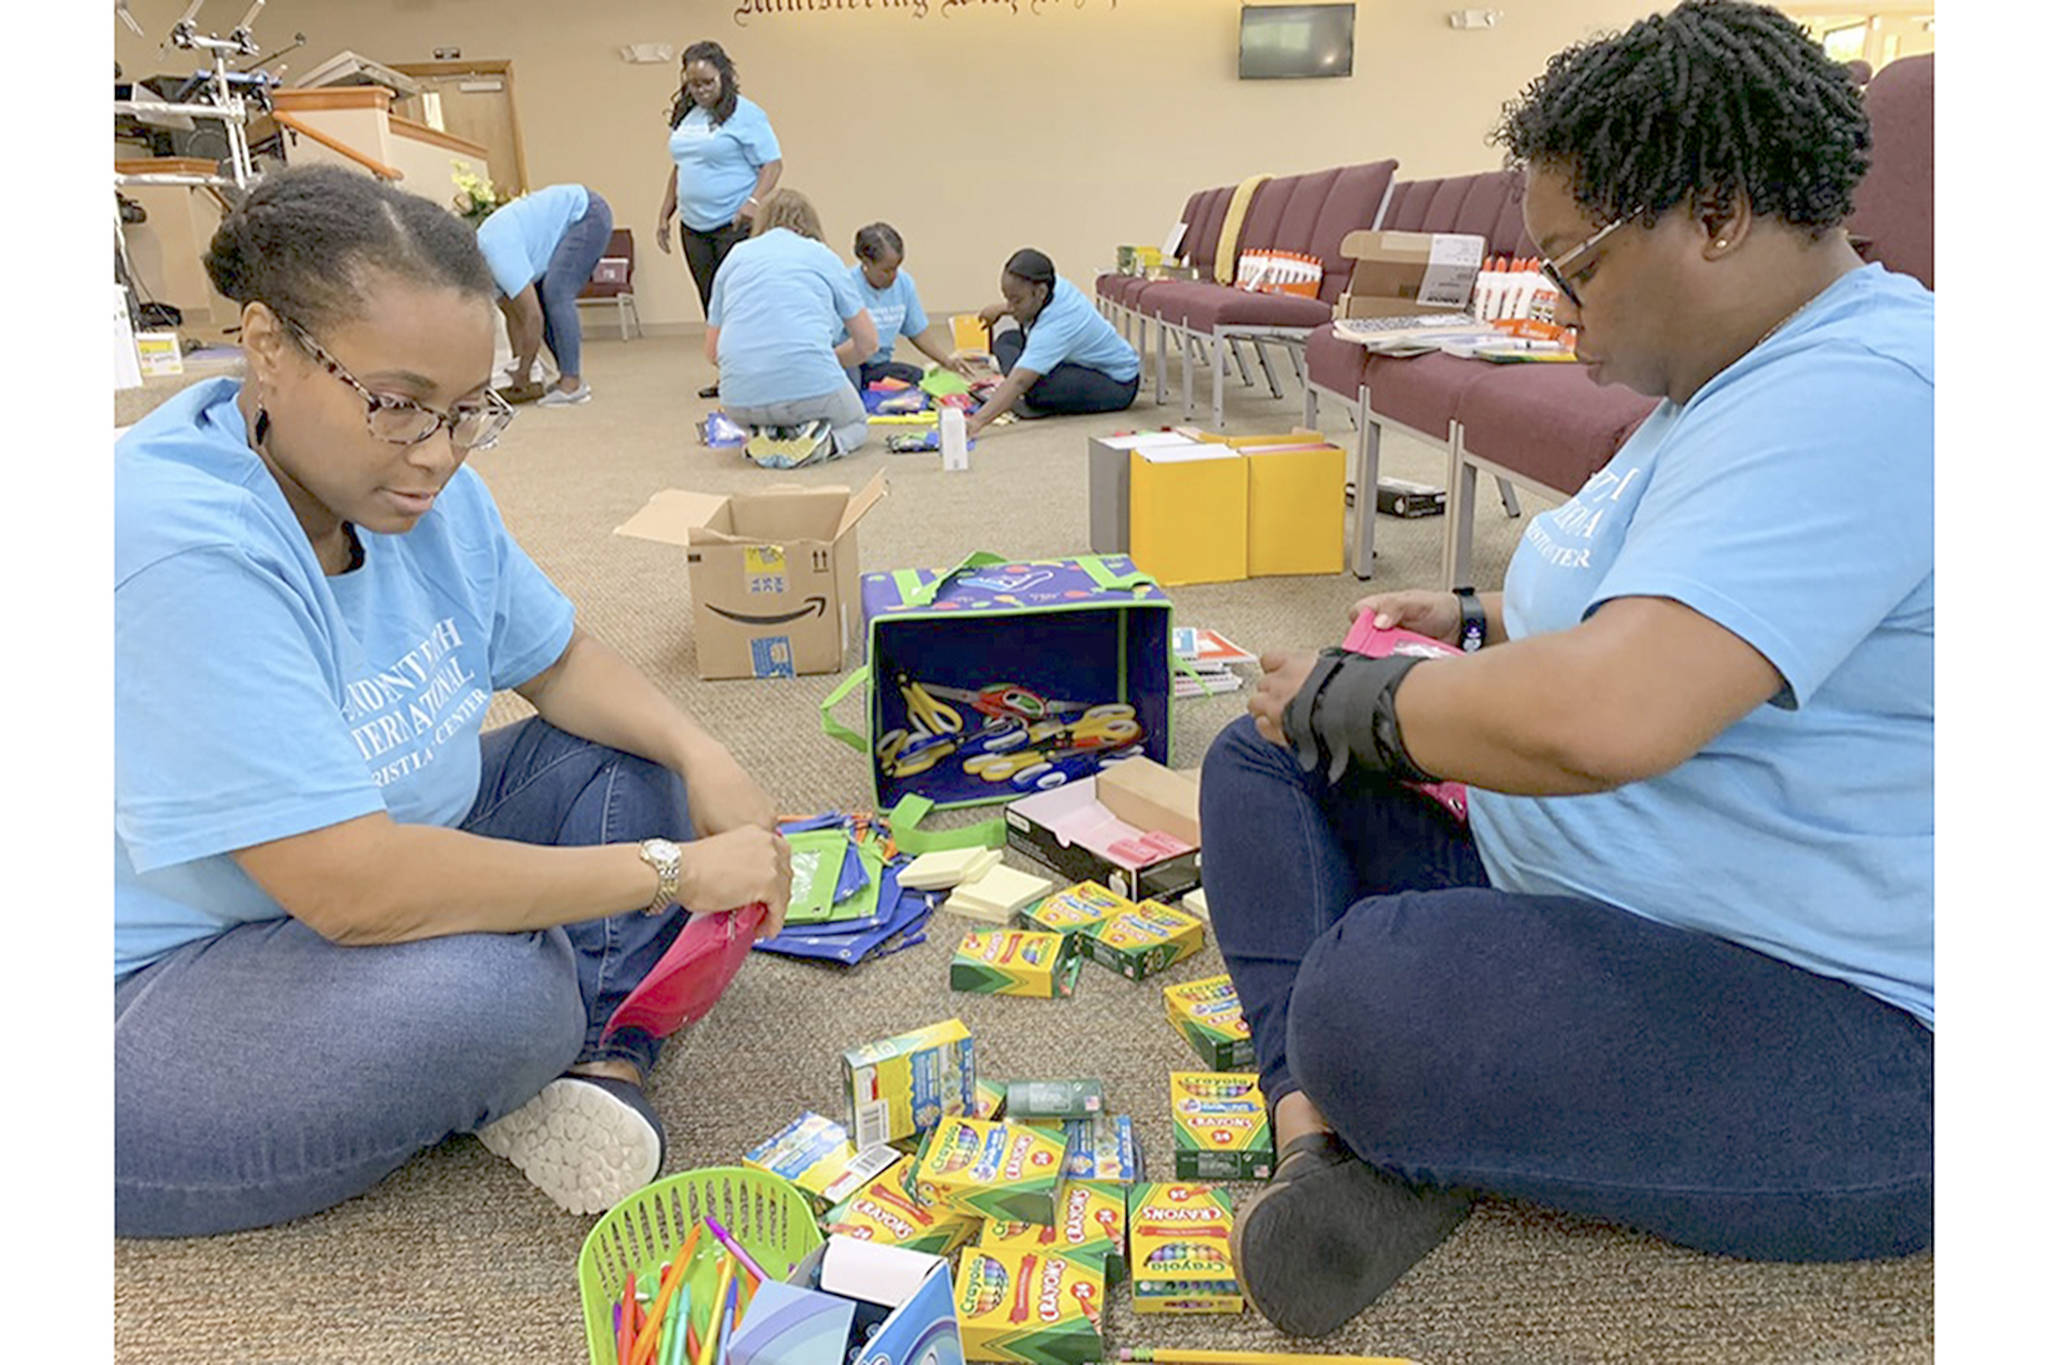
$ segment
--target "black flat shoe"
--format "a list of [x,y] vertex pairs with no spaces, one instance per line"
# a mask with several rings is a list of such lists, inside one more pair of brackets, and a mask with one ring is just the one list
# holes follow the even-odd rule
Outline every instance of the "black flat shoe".
[[718,383],[713,383],[698,390],[698,397],[706,399],[718,398],[720,394],[720,389]]
[[1338,1329],[1379,1298],[1395,1281],[1449,1235],[1469,1212],[1473,1198],[1464,1192],[1413,1186],[1360,1160],[1332,1133],[1314,1132],[1288,1142],[1270,1183],[1247,1203],[1233,1225],[1230,1246],[1239,1284],[1252,1306],[1281,1332],[1300,1337],[1322,1337]]

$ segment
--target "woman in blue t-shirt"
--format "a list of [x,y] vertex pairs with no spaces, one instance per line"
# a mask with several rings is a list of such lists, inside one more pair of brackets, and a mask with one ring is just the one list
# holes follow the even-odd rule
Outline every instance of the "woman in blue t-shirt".
[[991,349],[1005,378],[967,423],[968,434],[974,437],[1004,412],[1013,411],[1020,417],[1113,412],[1129,408],[1137,392],[1140,363],[1135,351],[1071,283],[1058,276],[1049,257],[1028,247],[1011,255],[998,282],[1004,299],[981,310],[980,319],[991,328]]
[[[238,304],[247,377],[194,384],[137,424],[115,448],[115,1230],[123,1236],[191,1236],[283,1222],[355,1196],[451,1133],[473,1132],[569,1211],[598,1213],[654,1177],[663,1157],[662,1126],[643,1092],[661,1040],[605,1024],[695,913],[765,904],[764,934],[780,923],[791,875],[772,800],[725,749],[620,655],[576,626],[572,606],[511,538],[466,456],[495,442],[513,413],[491,390],[494,282],[469,228],[428,200],[334,166],[268,176],[221,224],[205,260],[214,287]],[[518,693],[539,714],[484,734],[485,712],[500,689]]]
[[1405,646],[1269,654],[1249,710],[1210,747],[1201,785],[1205,887],[1215,930],[1251,1033],[1279,1165],[1233,1226],[1234,1267],[1249,1301],[1287,1334],[1318,1337],[1343,1325],[1449,1234],[1479,1193],[1526,1200],[1725,1256],[1802,1262],[1904,1256],[1931,1245],[1933,1204],[1933,298],[1916,279],[1861,262],[1843,226],[1869,160],[1870,124],[1847,71],[1773,6],[1692,0],[1560,53],[1507,111],[1496,137],[1528,172],[1522,217],[1591,377],[1662,400],[1623,447],[1566,504],[1532,519],[1498,593],[1398,591],[1360,600],[1355,629],[1402,628],[1454,647],[1420,659]]
[[859,362],[857,372],[849,372],[860,389],[884,378],[915,384],[922,380],[925,372],[917,365],[893,361],[893,347],[899,336],[908,340],[933,361],[965,377],[969,369],[952,345],[949,330],[931,322],[922,305],[914,279],[904,267],[904,244],[899,232],[886,222],[876,222],[859,229],[854,240],[855,263],[847,275],[860,294],[877,331],[877,349]]
[[[682,82],[670,106],[668,151],[673,162],[658,218],[655,242],[664,253],[671,252],[669,220],[680,212],[683,250],[702,305],[708,313],[716,272],[731,249],[750,235],[750,223],[782,175],[781,149],[764,110],[741,94],[735,66],[719,43],[707,40],[690,45],[681,57]],[[717,383],[700,390],[699,397],[717,397]]]

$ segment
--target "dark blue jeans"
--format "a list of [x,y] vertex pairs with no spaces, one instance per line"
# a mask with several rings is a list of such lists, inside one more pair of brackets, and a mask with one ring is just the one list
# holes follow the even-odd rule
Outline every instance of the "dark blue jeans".
[[608,246],[613,224],[612,213],[606,201],[593,190],[585,213],[569,226],[550,256],[547,268],[535,285],[543,316],[545,341],[561,374],[580,376],[581,329],[576,300]]
[[[115,1231],[124,1236],[191,1236],[269,1225],[314,1212],[369,1189],[418,1152],[516,1110],[574,1062],[622,1057],[650,1070],[660,1045],[635,1029],[599,1046],[601,1027],[679,933],[686,916],[649,917],[636,912],[532,933],[468,934],[368,947],[337,947],[291,917],[250,923],[194,943],[115,982]],[[462,827],[470,832],[529,843],[577,845],[692,836],[682,783],[659,766],[567,734],[534,717],[485,735],[479,796]]]
[[1670,927],[1595,901],[1494,891],[1468,832],[1423,797],[1352,771],[1334,788],[1260,736],[1245,716],[1224,731],[1205,757],[1201,790],[1205,883],[1217,940],[1246,1012],[1268,1101],[1301,1090],[1364,1160],[1415,1183],[1478,1189],[1632,1226],[1697,1249],[1762,1260],[1837,1260],[1908,1254],[1932,1243],[1932,1033],[1911,1016],[1854,987],[1710,936]]
[[[1024,394],[1018,409],[1018,416],[1088,414],[1121,411],[1133,404],[1138,385],[1137,375],[1126,381],[1117,381],[1101,370],[1064,361],[1039,377]],[[1026,343],[1021,331],[1011,327],[998,332],[991,342],[991,351],[1005,376],[1014,369]]]

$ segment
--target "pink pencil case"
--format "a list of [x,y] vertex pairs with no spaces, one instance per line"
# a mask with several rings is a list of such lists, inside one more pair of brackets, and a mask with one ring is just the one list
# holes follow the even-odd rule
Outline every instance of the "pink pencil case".
[[693,917],[653,968],[619,1006],[604,1028],[604,1038],[623,1028],[636,1027],[659,1039],[705,1016],[722,995],[753,947],[754,933],[766,913],[766,905],[756,903],[737,910]]
[[[1375,627],[1371,613],[1362,613],[1354,622],[1342,645],[1345,650],[1375,658],[1403,655],[1424,658],[1463,658],[1463,651],[1441,641],[1404,629]],[[1463,782],[1442,781],[1428,784],[1407,784],[1436,801],[1463,823],[1468,817],[1467,789]]]

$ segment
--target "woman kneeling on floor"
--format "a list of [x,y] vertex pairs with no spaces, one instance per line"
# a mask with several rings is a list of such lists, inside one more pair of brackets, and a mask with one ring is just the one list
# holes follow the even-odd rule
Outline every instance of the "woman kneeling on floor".
[[978,316],[991,328],[991,349],[1005,378],[967,422],[968,436],[976,436],[1000,415],[1013,410],[1019,418],[1122,411],[1130,406],[1137,392],[1140,363],[1137,354],[1072,283],[1058,276],[1049,257],[1028,247],[1017,251],[1006,263],[999,282],[1004,301],[985,307]]
[[[1869,124],[1848,73],[1774,8],[1701,0],[1561,53],[1507,114],[1498,137],[1529,173],[1524,218],[1595,378],[1665,399],[1606,468],[1527,530],[1499,595],[1399,592],[1364,598],[1355,611],[1474,651],[1456,659],[1273,654],[1250,709],[1208,752],[1201,786],[1208,902],[1252,1032],[1282,1161],[1235,1226],[1236,1266],[1250,1300],[1283,1331],[1320,1336],[1351,1319],[1454,1228],[1478,1192],[1521,1198],[1729,1256],[1796,1261],[1905,1256],[1932,1243],[1933,297],[1915,280],[1860,261],[1841,228],[1868,162]],[[1469,784],[1469,826],[1414,788],[1441,779]]]
[[[705,352],[719,368],[724,410],[733,421],[758,433],[748,450],[758,458],[765,442],[780,442],[766,463],[799,464],[858,450],[867,438],[867,413],[846,372],[876,348],[878,333],[844,265],[825,243],[819,218],[808,198],[791,189],[779,189],[768,195],[754,219],[753,237],[731,248],[713,285]],[[843,326],[847,341],[833,346]]]
[[[720,745],[620,656],[576,626],[572,606],[511,538],[467,456],[493,443],[513,414],[491,390],[494,281],[471,231],[432,202],[337,167],[271,175],[220,226],[205,261],[213,285],[239,304],[246,377],[195,383],[134,427],[116,447],[115,1231],[128,1236],[192,1236],[279,1223],[357,1195],[448,1135],[472,1131],[571,1212],[600,1212],[653,1178],[663,1157],[663,1129],[642,1092],[661,1040],[604,1026],[695,912],[768,904],[761,932],[774,933],[787,903],[790,859],[767,794]],[[485,734],[481,725],[496,689],[515,690],[539,715]]]

